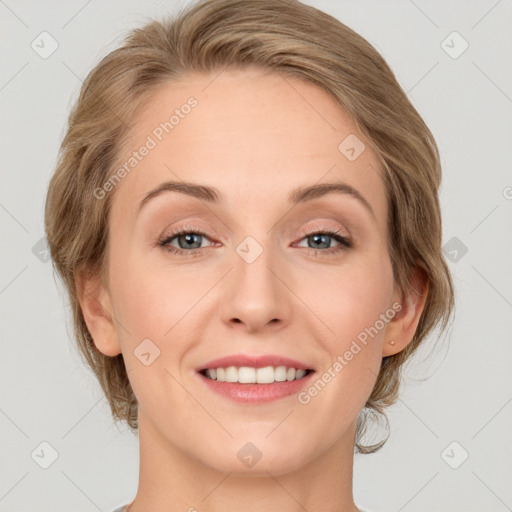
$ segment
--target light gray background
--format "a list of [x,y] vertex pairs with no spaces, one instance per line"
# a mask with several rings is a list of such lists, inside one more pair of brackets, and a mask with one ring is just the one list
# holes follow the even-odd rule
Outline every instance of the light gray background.
[[[354,478],[355,503],[367,511],[442,512],[498,512],[512,509],[512,444],[510,438],[512,414],[511,338],[512,316],[512,240],[512,143],[512,0],[450,1],[356,1],[308,0],[310,4],[328,12],[367,38],[383,55],[439,142],[444,172],[441,194],[444,222],[444,238],[456,286],[457,304],[455,319],[445,340],[438,343],[432,355],[429,346],[409,365],[398,404],[389,411],[391,438],[377,455],[356,456]],[[0,79],[2,177],[0,195],[1,245],[0,299],[1,303],[0,506],[1,512],[54,511],[111,511],[115,506],[129,502],[136,493],[138,481],[138,441],[127,430],[114,426],[102,391],[82,363],[71,340],[70,313],[67,300],[41,250],[44,199],[71,106],[87,73],[106,53],[116,47],[127,30],[143,24],[146,16],[159,16],[186,2],[170,1],[0,1],[1,74]],[[40,57],[30,46],[43,30],[49,32],[60,46],[47,60]],[[43,441],[58,451],[58,459],[46,470],[36,462]],[[470,45],[457,59],[446,53],[461,50],[461,40],[446,37],[456,30]],[[465,450],[470,456],[457,470],[449,466],[460,464]],[[42,446],[46,458],[51,450]]]

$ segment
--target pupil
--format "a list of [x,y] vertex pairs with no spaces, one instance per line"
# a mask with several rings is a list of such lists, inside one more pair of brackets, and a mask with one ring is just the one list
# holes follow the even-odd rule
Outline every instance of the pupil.
[[[194,237],[199,237],[202,235],[194,234],[186,234],[181,236],[187,241],[184,243],[190,244],[190,243],[194,244]],[[201,244],[199,240],[199,242],[196,241],[196,247],[193,248],[199,248]]]
[[[328,235],[322,235],[316,234],[318,235],[313,235],[312,239],[313,238],[315,242],[315,244],[319,242],[321,245],[322,241],[321,238],[328,238]],[[328,242],[325,242],[325,243],[328,249]]]

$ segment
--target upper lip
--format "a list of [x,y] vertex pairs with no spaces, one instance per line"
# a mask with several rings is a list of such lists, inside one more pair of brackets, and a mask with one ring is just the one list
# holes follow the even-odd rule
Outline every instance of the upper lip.
[[285,366],[289,368],[301,369],[308,370],[308,369],[313,370],[311,367],[299,361],[280,355],[257,355],[235,354],[209,361],[195,370],[200,371],[207,369],[226,368],[230,366],[240,367],[244,366],[249,367],[261,368],[269,366],[277,367],[278,366]]

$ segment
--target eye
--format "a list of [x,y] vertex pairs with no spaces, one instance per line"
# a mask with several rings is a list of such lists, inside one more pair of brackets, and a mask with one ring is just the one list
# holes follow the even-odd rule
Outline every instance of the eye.
[[[202,239],[209,239],[205,233],[192,227],[183,227],[163,236],[159,241],[158,245],[166,249],[168,252],[179,255],[195,255],[199,249],[204,248],[202,245]],[[171,244],[175,241],[178,246]]]
[[[197,255],[205,247],[202,242],[206,239],[211,241],[207,235],[202,231],[191,226],[185,226],[170,233],[165,234],[158,242],[158,245],[173,254],[191,256]],[[322,253],[330,255],[331,254],[338,253],[352,247],[352,242],[341,231],[333,230],[324,230],[306,233],[300,241],[307,241],[307,245],[306,249],[314,255]],[[336,241],[337,245],[332,248],[332,240]]]
[[[329,254],[337,253],[352,247],[352,241],[339,231],[335,230],[325,230],[306,234],[302,239],[307,241],[307,248],[311,250],[315,255],[321,252]],[[334,239],[338,244],[337,246],[331,247],[331,240]]]

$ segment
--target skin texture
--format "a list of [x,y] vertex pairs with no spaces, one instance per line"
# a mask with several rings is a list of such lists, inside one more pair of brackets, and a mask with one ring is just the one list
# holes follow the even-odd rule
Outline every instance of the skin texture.
[[[140,468],[139,489],[129,512],[198,510],[202,512],[259,511],[356,511],[351,488],[356,419],[375,383],[382,357],[402,351],[412,339],[427,293],[408,299],[395,290],[387,243],[387,204],[381,166],[369,145],[355,161],[349,161],[337,147],[351,133],[365,140],[339,106],[322,89],[301,80],[256,69],[209,74],[191,74],[159,87],[134,124],[130,140],[120,153],[128,158],[171,113],[193,95],[199,103],[113,190],[108,249],[108,281],[90,277],[79,281],[83,313],[98,350],[107,355],[123,354],[132,385],[139,402]],[[237,353],[283,355],[302,361],[321,374],[348,350],[355,338],[397,302],[403,307],[308,404],[300,404],[296,394],[267,404],[240,404],[210,392],[194,370],[212,359]],[[152,199],[138,213],[139,203],[151,189],[168,180],[182,180],[216,187],[222,195],[218,205],[168,190]],[[287,197],[296,187],[344,180],[368,200],[374,214],[350,194],[332,193],[293,207]],[[159,238],[184,225],[206,233],[195,256],[189,256],[191,241],[181,240],[182,255],[173,254],[157,244]],[[147,367],[133,353],[143,339],[151,339],[161,354]],[[264,249],[254,262],[248,264],[235,249],[249,235]],[[329,229],[339,230],[354,243],[349,249],[328,236],[317,250],[310,235]],[[249,441],[261,451],[263,457],[251,468],[244,466],[236,454]],[[425,292],[426,282],[418,280],[414,288]],[[180,249],[179,237],[169,244]]]

